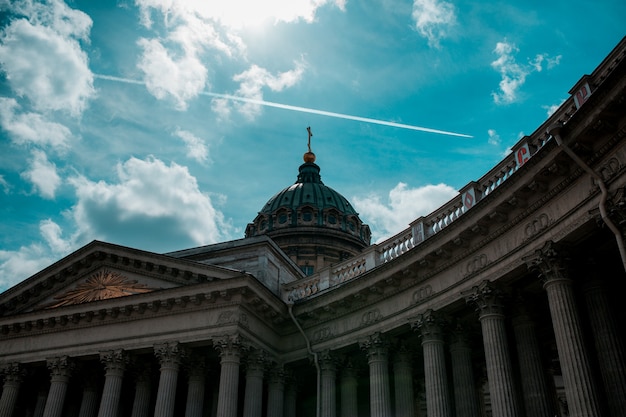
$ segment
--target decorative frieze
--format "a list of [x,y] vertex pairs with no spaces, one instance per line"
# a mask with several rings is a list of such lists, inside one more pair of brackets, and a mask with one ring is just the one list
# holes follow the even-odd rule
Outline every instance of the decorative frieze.
[[311,336],[311,341],[315,343],[320,342],[324,340],[330,339],[333,335],[332,331],[330,327],[325,327],[314,331],[312,337]]
[[220,313],[216,321],[216,324],[219,325],[238,324],[245,328],[249,328],[248,316],[244,313],[242,313],[235,310],[225,311]]
[[381,320],[382,320],[383,317],[379,309],[376,309],[368,311],[367,312],[363,314],[361,321],[361,326],[367,326],[375,323]]
[[468,261],[464,269],[464,276],[470,275],[480,271],[488,266],[489,262],[488,258],[486,254],[481,254],[474,257]]
[[412,296],[412,303],[414,304],[418,304],[430,298],[433,294],[432,286],[430,285],[426,285],[419,288],[415,291],[414,292]]
[[524,230],[525,240],[531,239],[549,227],[553,223],[548,214],[546,213],[542,213],[531,220],[525,225]]

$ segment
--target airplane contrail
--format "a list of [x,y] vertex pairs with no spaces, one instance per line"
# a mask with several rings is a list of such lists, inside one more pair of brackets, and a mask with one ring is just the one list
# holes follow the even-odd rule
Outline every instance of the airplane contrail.
[[[425,132],[460,137],[471,138],[474,137],[470,135],[423,127],[410,125],[388,121],[350,115],[315,109],[261,100],[226,94],[215,93],[202,90],[201,95],[241,102],[294,111],[356,121],[412,130]],[[132,84],[141,85],[146,85],[142,81],[100,74],[94,74],[95,78]]]

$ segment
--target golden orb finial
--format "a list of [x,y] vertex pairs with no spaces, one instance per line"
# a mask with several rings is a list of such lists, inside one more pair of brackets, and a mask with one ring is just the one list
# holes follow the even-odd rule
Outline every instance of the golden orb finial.
[[316,159],[316,157],[314,153],[312,152],[307,152],[303,155],[303,159],[305,163],[314,163]]

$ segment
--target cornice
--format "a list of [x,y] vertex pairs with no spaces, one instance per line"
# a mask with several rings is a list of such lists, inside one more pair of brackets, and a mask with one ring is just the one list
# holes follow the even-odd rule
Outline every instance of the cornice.
[[155,320],[160,317],[205,310],[213,310],[234,307],[247,306],[247,310],[253,312],[265,322],[278,327],[286,318],[286,306],[252,277],[245,275],[239,277],[218,282],[196,284],[192,286],[179,287],[136,295],[92,302],[51,309],[47,309],[0,318],[0,340],[42,334],[100,326],[145,319],[148,315]]
[[112,268],[143,275],[183,286],[217,279],[232,278],[242,272],[172,257],[120,247],[102,242],[93,242],[0,295],[0,317],[21,312],[25,309],[40,302],[53,293],[66,286],[68,282],[89,274],[101,267]]

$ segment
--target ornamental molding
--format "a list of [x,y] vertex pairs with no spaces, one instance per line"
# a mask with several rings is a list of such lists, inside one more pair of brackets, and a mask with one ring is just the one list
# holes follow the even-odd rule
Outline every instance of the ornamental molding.
[[245,328],[249,328],[248,316],[244,313],[241,313],[235,310],[227,310],[229,311],[224,311],[220,313],[216,321],[216,325],[221,325],[238,324]]
[[[212,310],[229,306],[238,307],[246,302],[239,297],[235,298],[229,294],[242,294],[247,287],[234,287],[227,291],[221,290],[204,291],[193,294],[180,294],[175,295],[166,291],[157,291],[141,295],[137,298],[132,297],[132,303],[123,305],[124,298],[118,298],[100,301],[89,304],[80,304],[61,307],[56,309],[39,310],[29,314],[37,317],[25,318],[15,317],[15,321],[9,322],[0,318],[5,324],[0,325],[0,340],[17,337],[24,337],[30,334],[42,334],[60,331],[64,328],[91,327],[144,319],[149,314],[153,320],[165,316],[187,312]],[[248,317],[242,318],[240,313],[239,324],[248,324]],[[271,313],[278,314],[271,308],[261,316],[266,316]],[[86,310],[74,311],[80,306],[90,307]],[[174,291],[178,289],[185,291],[185,287],[170,289]],[[108,302],[116,304],[106,306]],[[163,298],[154,298],[156,295]],[[144,297],[150,297],[147,301]]]

